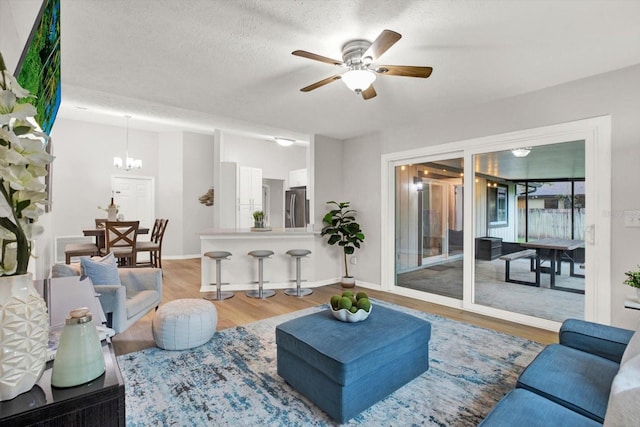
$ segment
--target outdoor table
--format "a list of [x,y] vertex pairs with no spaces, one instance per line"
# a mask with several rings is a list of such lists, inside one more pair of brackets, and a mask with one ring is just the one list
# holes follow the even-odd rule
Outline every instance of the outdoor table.
[[560,274],[560,268],[556,271],[558,261],[564,251],[572,251],[579,248],[584,247],[584,240],[577,240],[553,238],[547,238],[534,241],[520,243],[521,247],[536,249],[536,285],[540,286],[540,275],[542,271],[541,262],[541,250],[549,250],[551,264],[549,269],[550,279],[550,288],[580,293],[582,291],[574,289],[555,286],[556,274]]

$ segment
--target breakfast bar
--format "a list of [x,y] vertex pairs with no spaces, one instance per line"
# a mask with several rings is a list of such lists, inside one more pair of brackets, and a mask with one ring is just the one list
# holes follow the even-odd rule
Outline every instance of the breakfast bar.
[[229,251],[232,255],[221,264],[221,274],[225,290],[246,290],[255,288],[258,275],[258,266],[256,260],[247,253],[256,250],[272,250],[275,254],[264,261],[264,271],[265,289],[279,289],[292,287],[291,280],[295,278],[295,263],[286,252],[292,249],[306,249],[312,251],[308,258],[302,258],[302,278],[307,281],[302,286],[317,286],[317,277],[313,262],[310,258],[315,256],[316,241],[320,241],[320,233],[306,228],[287,228],[275,229],[260,231],[247,229],[233,230],[207,229],[200,232],[201,250],[201,292],[208,292],[215,291],[216,262],[203,255],[211,251]]

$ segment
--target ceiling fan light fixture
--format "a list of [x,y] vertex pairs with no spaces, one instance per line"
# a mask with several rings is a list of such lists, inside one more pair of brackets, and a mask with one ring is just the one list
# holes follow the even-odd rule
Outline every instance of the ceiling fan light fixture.
[[296,140],[288,138],[280,137],[274,137],[275,141],[281,146],[286,147],[293,145],[295,141]]
[[352,69],[341,75],[341,79],[349,89],[357,93],[360,93],[368,88],[376,80],[376,75],[373,71],[365,69]]
[[524,147],[520,148],[516,148],[511,150],[512,154],[516,157],[521,158],[525,157],[530,153],[531,149],[531,147]]

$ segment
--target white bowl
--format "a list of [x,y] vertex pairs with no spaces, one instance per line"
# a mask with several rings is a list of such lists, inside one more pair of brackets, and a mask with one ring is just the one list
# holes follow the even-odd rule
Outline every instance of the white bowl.
[[330,305],[329,307],[334,317],[339,320],[345,322],[359,322],[367,319],[371,312],[373,307],[373,304],[368,312],[363,309],[359,309],[355,314],[346,309],[334,310]]

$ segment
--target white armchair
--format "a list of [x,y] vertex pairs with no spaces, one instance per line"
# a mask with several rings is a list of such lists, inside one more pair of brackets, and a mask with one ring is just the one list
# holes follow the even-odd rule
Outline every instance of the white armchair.
[[[162,297],[162,270],[157,268],[118,268],[121,285],[94,285],[94,289],[99,295],[99,299],[107,319],[107,325],[114,330],[116,334],[122,333],[135,322],[159,305]],[[80,263],[56,264],[52,267],[52,278],[73,276],[81,274]]]

